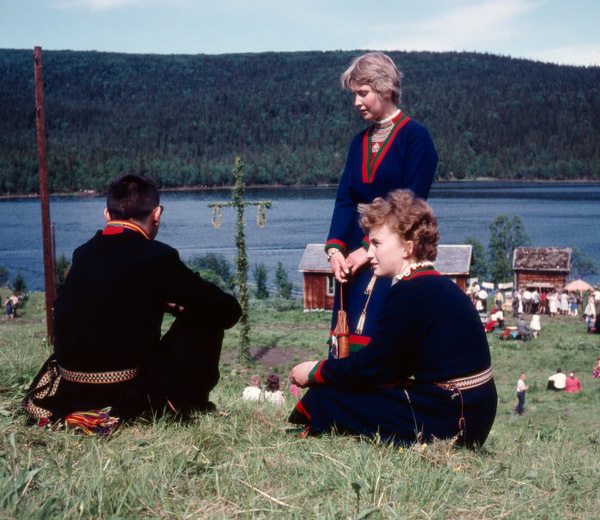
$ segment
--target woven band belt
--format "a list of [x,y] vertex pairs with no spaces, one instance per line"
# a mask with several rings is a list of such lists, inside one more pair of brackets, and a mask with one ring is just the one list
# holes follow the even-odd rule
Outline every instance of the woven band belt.
[[61,377],[70,382],[97,384],[106,384],[124,382],[135,378],[140,372],[140,368],[134,368],[117,371],[91,373],[70,371],[59,366],[58,369]]
[[492,380],[493,375],[492,372],[492,368],[491,366],[483,372],[464,378],[458,378],[442,382],[437,382],[433,384],[446,390],[453,390],[457,389],[462,390],[471,389],[482,385]]

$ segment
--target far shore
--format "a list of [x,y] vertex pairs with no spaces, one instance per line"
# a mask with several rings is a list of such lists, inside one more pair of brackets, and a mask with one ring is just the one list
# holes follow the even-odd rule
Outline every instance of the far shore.
[[[518,184],[523,183],[558,184],[600,183],[599,180],[580,179],[568,180],[510,179],[512,180],[491,178],[477,178],[475,179],[456,179],[448,180],[446,179],[434,181],[433,185],[442,184],[457,184],[470,182],[475,183],[482,183],[497,182]],[[244,189],[290,189],[325,188],[336,188],[338,184],[325,184],[307,185],[297,184],[293,185],[273,184],[264,185],[247,185]],[[162,193],[181,192],[214,191],[219,190],[232,189],[232,186],[186,186],[175,188],[165,188],[158,190]],[[90,190],[83,190],[78,192],[51,193],[49,197],[100,197],[105,195],[105,192]],[[40,197],[39,193],[23,194],[21,193],[0,195],[0,200],[27,199]]]

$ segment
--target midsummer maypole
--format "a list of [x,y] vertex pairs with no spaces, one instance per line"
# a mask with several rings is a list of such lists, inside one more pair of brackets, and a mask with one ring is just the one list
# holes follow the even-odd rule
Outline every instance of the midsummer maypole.
[[273,201],[258,201],[244,202],[243,197],[244,191],[243,170],[244,164],[238,156],[235,161],[235,166],[232,171],[235,178],[235,184],[232,190],[232,202],[220,202],[207,205],[213,209],[212,222],[215,227],[220,227],[222,218],[221,207],[234,207],[237,211],[236,240],[237,254],[235,261],[237,276],[238,298],[242,311],[240,322],[240,334],[239,357],[240,362],[246,364],[251,361],[250,344],[250,327],[248,321],[248,312],[249,296],[247,283],[248,263],[244,229],[245,225],[244,216],[244,211],[247,206],[258,206],[257,223],[262,228],[266,221],[266,210],[272,207]]

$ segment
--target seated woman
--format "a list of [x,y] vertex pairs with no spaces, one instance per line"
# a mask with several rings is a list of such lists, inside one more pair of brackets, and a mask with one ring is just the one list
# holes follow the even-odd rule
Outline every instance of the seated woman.
[[483,444],[492,426],[496,414],[497,396],[492,374],[490,353],[483,325],[471,301],[453,282],[434,270],[433,261],[436,257],[439,237],[436,220],[430,207],[407,190],[396,190],[368,205],[361,218],[361,225],[369,235],[370,245],[368,257],[377,277],[394,277],[375,334],[367,348],[348,358],[304,362],[293,368],[290,374],[291,382],[310,389],[296,406],[289,419],[291,423],[307,425],[306,435],[328,433],[333,429],[370,436],[379,434],[383,440],[401,443],[423,440],[457,438],[457,442],[470,447]]

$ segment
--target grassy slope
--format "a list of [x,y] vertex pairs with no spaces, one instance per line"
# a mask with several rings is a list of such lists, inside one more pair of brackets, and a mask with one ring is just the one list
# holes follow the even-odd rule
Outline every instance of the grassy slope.
[[[600,381],[590,378],[596,357],[600,354],[599,337],[586,335],[584,321],[573,317],[543,318],[541,338],[530,343],[490,339],[500,400],[496,423],[483,450],[476,452],[453,448],[447,442],[401,450],[350,437],[301,440],[284,433],[286,417],[292,405],[291,400],[282,408],[241,402],[240,396],[249,372],[232,362],[223,368],[221,381],[213,395],[220,408],[230,412],[230,417],[208,416],[187,427],[164,420],[124,428],[107,440],[66,432],[53,433],[24,426],[24,417],[17,413],[22,392],[50,350],[44,339],[43,298],[38,293],[32,297],[20,320],[0,324],[0,518],[367,518],[462,519],[597,518],[600,505],[597,491],[600,475],[598,460]],[[253,345],[312,348],[315,353],[325,350],[319,345],[328,327],[328,314],[304,314],[297,310],[266,312],[264,306],[253,317]],[[546,379],[558,367],[579,372],[584,391],[573,395],[545,392]],[[513,416],[514,388],[521,369],[529,373],[526,417]],[[235,349],[236,329],[226,335],[225,350]]]

